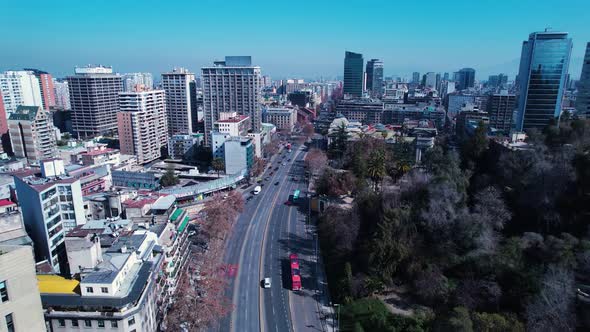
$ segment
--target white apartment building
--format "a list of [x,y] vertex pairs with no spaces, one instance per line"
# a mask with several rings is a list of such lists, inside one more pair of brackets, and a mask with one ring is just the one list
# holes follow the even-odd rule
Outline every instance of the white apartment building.
[[30,236],[35,245],[35,253],[37,261],[47,260],[56,272],[67,269],[67,261],[64,242],[65,233],[73,228],[86,222],[80,180],[65,175],[63,161],[59,159],[42,161],[41,173],[39,174],[37,169],[30,169],[15,173],[14,178],[17,195],[22,209],[22,216]]
[[166,99],[164,90],[152,90],[150,91],[124,92],[119,94],[119,111],[117,115],[118,129],[120,145],[121,154],[136,155],[139,164],[143,164],[161,157],[161,148],[167,144],[168,134],[168,130],[166,112]]
[[167,112],[168,116],[168,132],[170,135],[183,134],[188,134],[192,132],[192,126],[190,88],[190,83],[195,80],[195,75],[184,68],[175,69],[171,72],[162,74],[162,87],[165,91]]
[[19,105],[31,106],[43,106],[43,104],[39,80],[32,71],[7,71],[0,74],[0,89],[4,104],[7,116],[16,110]]

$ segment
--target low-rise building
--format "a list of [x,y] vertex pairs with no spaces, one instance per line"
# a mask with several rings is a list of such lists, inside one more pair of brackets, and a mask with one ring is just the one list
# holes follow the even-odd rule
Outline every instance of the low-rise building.
[[295,108],[289,107],[273,107],[263,110],[263,121],[266,123],[270,123],[274,124],[279,131],[291,132],[294,128],[297,121],[297,112]]
[[[96,233],[99,229],[79,229],[72,232],[67,255],[79,265],[73,266],[77,279],[67,279],[54,275],[38,275],[42,303],[45,310],[45,319],[51,331],[69,331],[79,328],[89,331],[100,331],[104,330],[115,331],[157,331],[160,322],[158,315],[161,308],[159,301],[165,281],[159,274],[162,268],[163,256],[157,248],[157,234],[144,230],[116,235],[112,242],[113,234],[103,237]],[[109,223],[108,228],[112,229]]]
[[174,135],[169,138],[168,145],[168,151],[170,159],[176,159],[180,160],[185,159],[190,159],[195,148],[203,144],[204,140],[204,135],[201,133],[197,133],[193,134],[182,134]]
[[376,99],[351,99],[349,100],[341,100],[336,107],[336,113],[345,117],[350,121],[357,121],[366,124],[374,124],[383,123],[384,102]]
[[446,114],[443,108],[428,104],[423,104],[420,103],[416,104],[387,104],[383,116],[384,120],[384,124],[402,125],[405,121],[412,120],[418,121],[422,120],[433,121],[437,129],[442,129],[445,123]]
[[156,175],[156,172],[147,171],[147,172],[130,171],[120,170],[112,170],[111,174],[112,176],[112,185],[115,187],[129,188],[142,189],[150,189],[152,190],[160,188],[159,179]]
[[1,330],[10,332],[19,331],[46,331],[46,327],[44,321],[40,295],[35,274],[35,262],[33,258],[33,251],[31,246],[9,245],[0,245],[0,322]]
[[88,147],[87,150],[76,155],[71,157],[73,163],[80,163],[87,166],[90,165],[118,165],[120,162],[120,151],[116,149],[108,148],[104,145],[97,145],[99,146]]
[[224,143],[224,151],[225,173],[228,174],[236,174],[245,169],[250,170],[254,161],[254,148],[251,140],[247,138],[237,137],[229,137]]
[[251,121],[248,116],[239,114],[235,112],[221,112],[219,115],[219,119],[213,125],[213,131],[222,133],[227,134],[231,136],[246,136],[251,127]]
[[464,139],[469,136],[470,127],[473,125],[477,125],[481,122],[487,125],[490,123],[488,113],[477,109],[471,109],[462,111],[457,115],[456,120],[456,127],[455,127],[457,138]]

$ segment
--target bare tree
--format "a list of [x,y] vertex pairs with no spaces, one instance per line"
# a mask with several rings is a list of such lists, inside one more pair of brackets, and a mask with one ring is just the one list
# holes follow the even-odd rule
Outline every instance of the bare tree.
[[312,149],[305,155],[305,163],[306,167],[310,170],[310,172],[315,174],[320,173],[322,169],[326,167],[328,160],[326,154],[322,150],[316,149]]
[[251,177],[256,177],[263,173],[264,169],[266,165],[266,161],[263,159],[258,157],[254,157],[254,162],[251,169],[250,174]]
[[542,283],[540,292],[530,301],[526,308],[527,330],[534,331],[574,331],[576,327],[575,294],[575,286],[574,277],[572,271],[560,266],[551,266],[542,278]]

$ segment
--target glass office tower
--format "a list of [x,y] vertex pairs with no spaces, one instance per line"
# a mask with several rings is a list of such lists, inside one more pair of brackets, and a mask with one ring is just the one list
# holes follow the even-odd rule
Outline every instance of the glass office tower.
[[528,41],[523,42],[519,73],[519,102],[515,128],[520,131],[534,128],[542,129],[549,124],[552,119],[560,118],[562,101],[571,53],[572,41],[565,32],[557,32],[545,31],[530,33]]
[[347,51],[345,54],[344,67],[344,78],[343,93],[358,98],[362,96],[363,90],[363,72],[364,62],[362,54],[350,52]]
[[584,115],[588,118],[590,118],[590,41],[586,47],[586,51],[578,88],[578,93],[576,101],[576,107],[577,111]]

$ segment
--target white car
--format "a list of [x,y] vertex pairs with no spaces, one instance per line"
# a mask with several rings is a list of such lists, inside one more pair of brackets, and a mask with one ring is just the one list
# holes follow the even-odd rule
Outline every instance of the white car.
[[265,279],[264,277],[263,284],[264,288],[271,288],[271,278],[267,277]]

